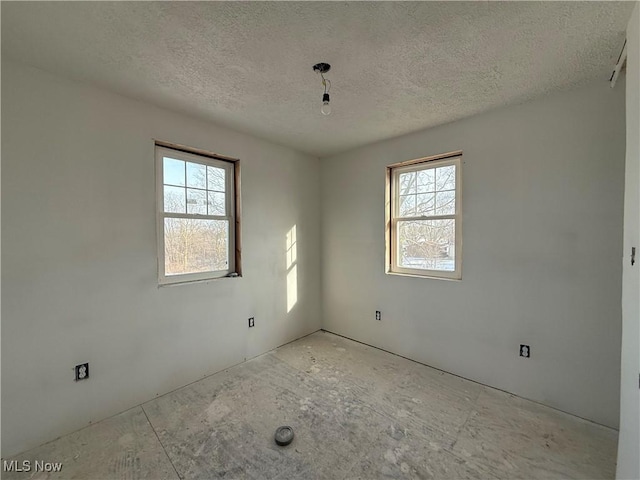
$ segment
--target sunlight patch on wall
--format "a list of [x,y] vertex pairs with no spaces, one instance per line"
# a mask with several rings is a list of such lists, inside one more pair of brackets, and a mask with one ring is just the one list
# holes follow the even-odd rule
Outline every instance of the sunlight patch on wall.
[[290,312],[297,302],[297,249],[296,226],[295,224],[286,236],[286,256],[287,278],[287,313]]

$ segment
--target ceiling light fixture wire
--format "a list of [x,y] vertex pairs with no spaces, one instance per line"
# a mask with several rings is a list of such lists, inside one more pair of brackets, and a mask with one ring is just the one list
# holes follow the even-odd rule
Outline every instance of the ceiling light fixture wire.
[[320,74],[322,79],[322,83],[324,87],[324,93],[327,94],[328,94],[331,87],[331,83],[330,80],[326,79],[325,78],[323,73],[321,72]]

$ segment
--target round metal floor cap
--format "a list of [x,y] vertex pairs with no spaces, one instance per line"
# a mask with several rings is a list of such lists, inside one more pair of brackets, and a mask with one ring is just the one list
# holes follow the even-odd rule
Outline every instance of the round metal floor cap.
[[275,433],[275,441],[277,445],[281,446],[285,446],[291,443],[294,437],[293,429],[289,426],[280,426]]

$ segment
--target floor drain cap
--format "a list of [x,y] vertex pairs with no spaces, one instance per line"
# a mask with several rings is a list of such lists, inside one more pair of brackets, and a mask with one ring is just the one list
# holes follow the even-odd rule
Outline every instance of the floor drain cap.
[[285,446],[291,443],[294,437],[293,429],[289,426],[281,426],[276,430],[275,435],[275,441],[277,445],[281,446]]

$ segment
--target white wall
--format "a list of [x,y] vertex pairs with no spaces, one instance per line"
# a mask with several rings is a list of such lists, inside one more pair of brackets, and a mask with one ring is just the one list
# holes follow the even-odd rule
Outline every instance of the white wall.
[[[369,146],[322,160],[323,328],[463,376],[614,427],[618,426],[620,364],[622,219],[624,160],[624,87],[611,90],[605,79],[587,88],[565,92]],[[384,275],[384,197],[386,164],[463,149],[463,278],[461,282]],[[531,359],[517,357],[520,343],[531,345]],[[374,321],[374,310],[382,310],[382,322]]]
[[[624,216],[623,280],[622,303],[623,310],[620,403],[620,430],[618,448],[618,459],[616,477],[620,479],[640,479],[640,391],[638,387],[638,377],[640,370],[640,239],[639,231],[640,216],[640,199],[639,195],[640,181],[640,5],[636,4],[627,29],[626,121],[626,149]],[[636,248],[637,263],[631,267],[630,256],[632,246]]]
[[[2,63],[2,287],[2,455],[6,456],[24,450],[237,363],[320,328],[319,160],[283,147],[13,63]],[[243,278],[164,288],[157,287],[154,157],[153,138],[188,145],[241,159]],[[287,313],[285,252],[287,232],[295,224],[298,230],[298,303]],[[85,382],[74,383],[72,366],[89,361],[91,378]],[[247,317],[256,317],[256,327],[248,331]]]

